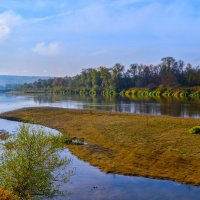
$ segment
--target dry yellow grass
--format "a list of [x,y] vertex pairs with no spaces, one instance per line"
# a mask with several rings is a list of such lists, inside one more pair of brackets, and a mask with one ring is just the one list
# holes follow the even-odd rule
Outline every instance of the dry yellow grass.
[[9,191],[5,189],[1,188],[0,189],[0,199],[3,200],[19,200],[19,198],[18,198]]
[[1,114],[0,117],[12,120],[31,122],[53,128],[71,136],[72,137],[83,138],[90,144],[82,146],[70,145],[67,147],[77,156],[95,166],[97,166],[105,172],[118,173],[128,175],[137,175],[141,176],[165,179],[170,179],[189,184],[200,185],[200,135],[189,135],[188,130],[194,126],[200,125],[200,119],[194,119],[178,118],[163,116],[154,116],[112,113],[96,111],[82,110],[72,110],[57,108],[28,108]]

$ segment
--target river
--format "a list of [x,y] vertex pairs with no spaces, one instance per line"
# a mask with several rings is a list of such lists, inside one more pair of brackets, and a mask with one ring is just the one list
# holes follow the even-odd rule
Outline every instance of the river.
[[[61,188],[64,193],[71,192],[70,196],[67,195],[54,198],[63,200],[69,197],[73,200],[117,200],[115,199],[124,200],[177,200],[175,199],[184,200],[200,200],[200,187],[186,185],[171,181],[165,180],[159,180],[140,177],[135,177],[110,174],[105,174],[98,169],[72,155],[67,149],[63,153],[73,159],[69,169],[75,169],[75,174],[71,178],[70,183],[63,184]],[[188,101],[183,102],[171,101],[163,102],[152,100],[137,100],[131,101],[127,99],[117,98],[101,98],[54,96],[46,95],[22,95],[0,94],[0,112],[3,112],[24,107],[43,106],[50,106],[66,108],[83,109],[97,109],[101,110],[127,112],[142,114],[169,115],[183,117],[189,117],[200,118],[200,105],[198,102]],[[15,131],[19,124],[18,122],[13,122],[6,120],[0,120],[0,128],[11,132]]]

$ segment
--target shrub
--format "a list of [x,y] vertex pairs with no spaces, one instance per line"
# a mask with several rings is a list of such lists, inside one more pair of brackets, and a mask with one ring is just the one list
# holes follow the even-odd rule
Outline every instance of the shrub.
[[42,198],[42,200],[44,196],[53,196],[60,193],[59,188],[52,182],[59,181],[63,181],[67,180],[71,174],[68,173],[64,174],[58,168],[68,164],[70,161],[70,159],[60,157],[60,152],[64,147],[61,135],[54,135],[50,133],[46,133],[43,129],[33,129],[26,125],[22,125],[19,129],[17,134],[10,139],[9,144],[10,142],[9,149],[6,145],[3,149],[0,161],[0,183],[2,188],[5,188],[13,192],[23,199],[31,199],[35,197],[35,195]]
[[196,126],[194,127],[189,130],[189,134],[200,134],[200,126]]
[[63,136],[61,138],[62,142],[66,145],[72,144],[72,138],[69,137],[63,134]]

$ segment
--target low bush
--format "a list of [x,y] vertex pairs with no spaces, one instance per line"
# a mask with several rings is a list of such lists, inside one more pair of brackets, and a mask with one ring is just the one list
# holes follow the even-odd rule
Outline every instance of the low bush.
[[[20,198],[28,200],[37,198],[38,199],[44,199],[44,197],[52,197],[61,193],[59,186],[57,185],[58,181],[59,183],[68,181],[71,175],[71,171],[65,172],[61,172],[72,160],[66,157],[61,157],[60,154],[63,151],[64,147],[62,139],[60,135],[55,135],[52,133],[47,133],[44,129],[36,128],[26,125],[21,125],[19,128],[17,133],[11,137],[8,144],[1,144],[0,147],[3,150],[0,156],[0,186],[14,192],[14,194],[17,194]],[[6,198],[6,194],[9,195],[9,193],[5,193],[4,197],[3,199],[0,192],[0,200],[5,199],[12,199]]]
[[200,134],[200,126],[196,126],[194,127],[189,130],[189,134]]

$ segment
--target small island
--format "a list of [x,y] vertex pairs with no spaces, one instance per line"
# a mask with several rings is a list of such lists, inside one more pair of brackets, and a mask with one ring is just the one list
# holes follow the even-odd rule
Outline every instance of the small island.
[[106,173],[114,173],[128,175],[133,175],[163,179],[169,179],[184,183],[195,185],[200,185],[200,155],[199,151],[200,141],[200,135],[196,134],[190,134],[188,130],[200,124],[200,119],[184,118],[179,118],[163,116],[140,115],[120,113],[113,113],[100,111],[86,110],[74,110],[58,108],[43,107],[41,108],[29,108],[17,110],[1,114],[0,117],[6,119],[31,123],[43,125],[58,130],[64,134],[73,138],[84,139],[85,145],[66,145],[72,153],[81,159],[88,162],[92,165],[98,167]]

